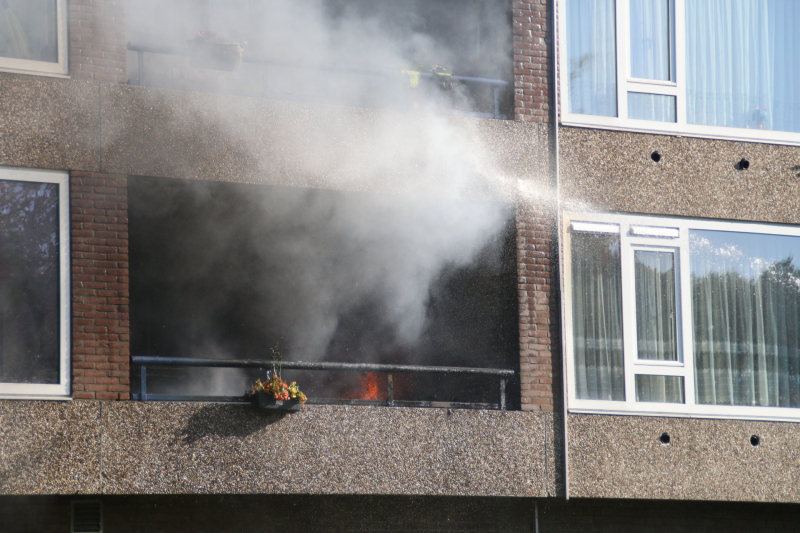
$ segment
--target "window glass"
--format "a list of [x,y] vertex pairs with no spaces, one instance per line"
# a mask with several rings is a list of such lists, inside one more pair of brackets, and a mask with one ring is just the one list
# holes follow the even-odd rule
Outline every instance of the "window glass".
[[570,0],[567,4],[567,42],[569,89],[569,112],[590,115],[617,116],[617,108],[615,6],[614,0]]
[[628,110],[629,118],[635,119],[668,122],[676,122],[676,100],[675,96],[629,92],[628,95]]
[[710,404],[800,407],[800,270],[795,258],[800,258],[800,237],[695,230],[690,233],[690,250],[694,347],[697,403]]
[[795,0],[686,0],[686,46],[687,122],[693,124],[796,132],[800,132],[800,55],[800,3]]
[[0,0],[0,57],[57,63],[58,59],[57,14],[57,0]]
[[674,403],[684,403],[684,388],[683,386],[684,378],[679,376],[636,375],[636,402],[643,402]]
[[631,76],[644,79],[666,81],[674,81],[673,66],[674,27],[672,17],[672,0],[630,0],[630,58]]
[[648,360],[663,360],[678,361],[676,292],[675,281],[675,255],[670,252],[636,250],[634,254],[635,270],[635,288],[638,358]]
[[38,383],[59,384],[60,347],[59,280],[59,203],[58,184],[0,180],[0,383]]
[[582,399],[625,400],[623,355],[620,244],[619,235],[582,233],[572,234],[572,255],[573,339],[577,396]]

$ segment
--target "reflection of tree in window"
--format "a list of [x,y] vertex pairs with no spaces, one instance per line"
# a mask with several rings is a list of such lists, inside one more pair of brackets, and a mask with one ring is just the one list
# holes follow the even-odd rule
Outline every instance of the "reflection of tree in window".
[[[693,269],[692,282],[694,326],[694,342],[698,403],[713,404],[800,407],[800,273],[790,255],[778,260],[756,255],[754,249],[743,248],[737,255],[729,252],[735,248],[715,246],[707,241],[705,247],[695,245],[693,261],[702,267]],[[788,248],[795,237],[767,237]]]
[[53,184],[7,181],[0,181],[0,381],[19,383],[57,383],[59,379],[59,273],[58,186]]
[[56,0],[0,0],[0,56],[9,58],[53,62],[58,62]]

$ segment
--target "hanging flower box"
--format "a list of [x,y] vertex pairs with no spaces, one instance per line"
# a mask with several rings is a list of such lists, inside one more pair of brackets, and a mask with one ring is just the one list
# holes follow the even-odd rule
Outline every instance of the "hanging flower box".
[[233,71],[238,70],[241,66],[244,47],[238,43],[233,43],[222,40],[218,38],[211,32],[200,32],[196,38],[187,42],[192,67],[206,69],[226,71]]
[[276,346],[272,351],[275,362],[273,370],[267,372],[267,380],[263,382],[259,379],[254,384],[248,394],[254,407],[261,409],[289,412],[302,410],[307,398],[295,382],[287,383],[281,378],[280,365],[282,355]]
[[297,400],[276,400],[273,394],[260,392],[250,395],[250,399],[253,406],[258,409],[270,410],[284,412],[296,412],[303,409],[303,403]]

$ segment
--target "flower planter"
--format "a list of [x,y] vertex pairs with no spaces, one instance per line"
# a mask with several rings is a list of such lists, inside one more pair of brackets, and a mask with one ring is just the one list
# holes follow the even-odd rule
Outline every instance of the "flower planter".
[[233,71],[238,70],[241,66],[242,60],[242,56],[244,48],[238,43],[222,43],[210,42],[196,39],[187,41],[189,49],[191,63],[192,67],[197,68],[227,71]]
[[284,412],[294,412],[301,411],[303,407],[301,403],[295,400],[276,400],[273,395],[261,392],[257,392],[257,393],[250,395],[250,397],[252,404],[255,408],[260,409]]

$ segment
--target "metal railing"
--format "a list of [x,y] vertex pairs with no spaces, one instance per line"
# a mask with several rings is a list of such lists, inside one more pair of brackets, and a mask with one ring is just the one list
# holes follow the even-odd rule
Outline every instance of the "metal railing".
[[[318,371],[372,372],[387,374],[387,400],[309,399],[308,404],[385,405],[389,406],[469,408],[506,410],[506,390],[508,379],[515,375],[515,370],[486,368],[357,363],[317,362],[295,362],[283,361],[279,363],[266,360],[235,360],[148,356],[132,356],[131,363],[140,368],[140,393],[132,395],[134,400],[149,401],[206,401],[244,403],[244,396],[198,396],[148,393],[147,367],[245,368],[266,370],[278,365],[283,369]],[[409,374],[435,374],[478,375],[499,378],[499,404],[394,400],[393,374]]]
[[[402,74],[398,72],[381,71],[357,67],[329,64],[315,64],[244,55],[241,59],[243,63],[255,64],[264,67],[278,67],[327,72],[382,77],[389,79],[394,78],[399,78]],[[130,85],[148,86],[145,74],[145,53],[149,53],[188,57],[190,53],[189,48],[182,47],[160,46],[141,43],[127,42],[127,49],[137,53],[138,79],[127,80]],[[489,113],[471,111],[464,114],[488,118],[507,119],[500,112],[500,91],[508,85],[507,81],[496,79],[455,75],[447,77],[462,83],[484,85],[490,88],[492,93],[493,112]],[[271,93],[267,88],[265,68],[261,68],[261,74],[262,96],[286,97],[287,93]],[[439,75],[426,72],[420,72],[418,77],[432,79]],[[313,99],[308,94],[301,99]]]

